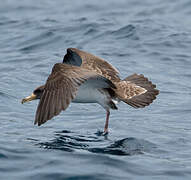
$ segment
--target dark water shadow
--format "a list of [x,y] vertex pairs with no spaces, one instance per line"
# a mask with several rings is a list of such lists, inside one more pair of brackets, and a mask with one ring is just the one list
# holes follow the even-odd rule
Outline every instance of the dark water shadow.
[[91,135],[80,135],[70,131],[64,131],[58,132],[55,133],[55,138],[52,140],[48,142],[43,142],[36,144],[42,148],[49,149],[60,150],[70,152],[72,152],[78,149],[83,150],[85,150],[94,153],[108,154],[117,155],[127,155],[129,156],[134,155],[143,154],[146,152],[150,152],[154,151],[155,148],[156,150],[156,145],[148,141],[142,139],[138,139],[133,137],[124,138],[119,140],[113,141],[109,139],[109,137],[100,136],[95,134]]

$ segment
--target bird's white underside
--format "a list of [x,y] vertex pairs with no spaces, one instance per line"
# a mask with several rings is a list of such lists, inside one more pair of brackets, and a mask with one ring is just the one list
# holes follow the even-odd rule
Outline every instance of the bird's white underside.
[[83,83],[85,84],[82,84],[79,88],[77,92],[77,94],[75,98],[72,102],[75,103],[97,103],[99,104],[106,109],[108,108],[107,101],[108,103],[108,94],[106,92],[102,92],[101,89],[97,89],[97,88],[91,86],[91,84],[87,83]]

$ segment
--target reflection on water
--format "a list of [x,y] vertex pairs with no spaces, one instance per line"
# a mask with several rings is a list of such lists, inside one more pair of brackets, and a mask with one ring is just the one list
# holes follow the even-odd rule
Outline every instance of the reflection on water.
[[152,151],[152,149],[156,148],[156,145],[148,141],[142,139],[138,139],[131,137],[125,138],[118,140],[115,141],[109,140],[107,136],[91,135],[93,136],[85,136],[76,134],[70,131],[65,130],[60,132],[55,133],[55,137],[52,141],[39,143],[36,145],[40,145],[40,147],[47,149],[53,149],[71,152],[75,150],[75,149],[79,149],[84,150],[95,153],[109,154],[116,155],[132,155],[143,154],[144,152],[148,152]]

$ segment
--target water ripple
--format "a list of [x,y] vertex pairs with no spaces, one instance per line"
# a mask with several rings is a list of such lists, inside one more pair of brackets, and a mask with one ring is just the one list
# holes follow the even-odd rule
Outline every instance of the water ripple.
[[[115,36],[120,39],[132,37],[132,35],[135,39],[136,29],[136,27],[130,24],[130,25],[125,26],[117,30],[111,32],[111,34]],[[138,39],[137,38],[139,37],[136,37],[137,41]]]
[[[108,141],[104,141],[103,137],[95,136],[88,136],[76,135],[72,133],[67,131],[64,131],[60,133],[56,133],[56,138],[54,139],[50,142],[45,142],[37,144],[46,149],[54,149],[71,152],[75,150],[73,149],[77,149],[86,150],[95,153],[107,154],[118,155],[133,155],[142,154],[146,152],[152,151],[152,149],[156,148],[156,145],[147,141],[130,137],[131,138],[126,138],[112,142]],[[106,143],[107,145],[103,147],[99,147],[102,143]]]

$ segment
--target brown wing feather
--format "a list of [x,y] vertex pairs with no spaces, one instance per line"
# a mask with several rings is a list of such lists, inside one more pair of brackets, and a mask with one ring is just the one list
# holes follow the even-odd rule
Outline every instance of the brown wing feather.
[[44,123],[48,120],[57,115],[63,110],[64,110],[68,107],[70,103],[74,98],[76,94],[76,92],[80,84],[84,82],[87,78],[91,76],[89,73],[89,75],[81,72],[79,72],[79,69],[68,67],[68,65],[56,64],[53,68],[52,73],[49,77],[45,85],[45,88],[39,103],[36,114],[35,123],[36,124],[37,122],[39,126],[40,125]]
[[138,95],[142,94],[146,92],[146,89],[142,88],[143,87],[138,86],[135,84],[129,81],[121,81],[115,85],[117,85],[117,88],[116,93],[117,93],[119,98],[122,99],[130,99],[135,96]]
[[[35,121],[35,125],[37,122],[39,126],[40,125],[44,123],[48,120],[52,118],[54,116],[58,115],[61,111],[66,109],[71,101],[75,96],[76,90],[77,92],[77,87],[75,87],[75,84],[71,84],[66,87],[68,88],[65,88],[66,83],[67,85],[67,79],[62,79],[62,81],[52,82],[46,82],[48,83],[47,87],[45,84],[45,89],[41,98],[38,106]],[[56,87],[55,88],[56,84],[60,87],[57,90]],[[53,84],[50,87],[49,85],[48,87],[49,83]]]
[[149,104],[153,102],[153,101],[159,93],[159,90],[155,89],[156,87],[156,85],[154,84],[145,77],[142,75],[141,75],[134,74],[126,78],[122,81],[116,84],[117,88],[116,92],[119,99],[132,106],[135,108],[142,108],[149,105]]
[[[118,70],[110,64],[104,60],[98,57],[86,52],[80,50],[75,48],[68,48],[67,51],[66,57],[71,57],[66,59],[68,63],[69,59],[71,59],[71,63],[74,63],[74,65],[79,65],[84,68],[89,70],[94,71],[99,74],[114,82],[116,82],[120,81],[119,74]],[[81,62],[80,60],[81,57]]]
[[88,80],[89,81],[96,84],[96,83],[104,88],[108,88],[110,87],[115,88],[114,84],[110,81],[94,72],[92,72],[86,69],[80,68],[82,67],[73,66],[65,64],[58,63],[53,66],[52,72],[48,78],[46,83],[44,89],[43,93],[40,99],[39,105],[38,105],[36,114],[35,123],[36,124],[40,125],[51,119],[53,117],[57,115],[63,110],[64,110],[68,107],[70,103],[75,97],[78,89],[80,85],[84,82]]

